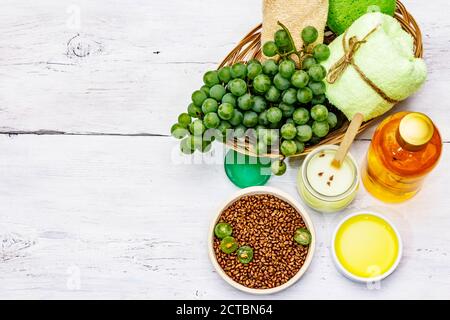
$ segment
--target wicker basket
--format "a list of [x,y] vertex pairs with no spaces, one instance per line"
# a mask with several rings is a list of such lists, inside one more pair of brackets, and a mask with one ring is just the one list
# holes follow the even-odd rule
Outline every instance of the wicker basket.
[[[219,67],[228,66],[240,61],[247,61],[256,58],[261,58],[261,35],[262,23],[248,33],[226,57]],[[422,36],[419,26],[415,20],[400,1],[397,1],[397,6],[395,14],[395,18],[400,22],[404,30],[408,32],[414,39],[415,53],[415,57],[422,57],[423,53]],[[254,142],[247,138],[245,141],[236,139],[227,141],[227,145],[238,152],[254,156],[274,158],[281,158],[283,155],[272,153],[274,154],[257,155],[254,149]],[[321,140],[318,144],[305,148],[304,152],[291,156],[294,157],[305,155],[311,152],[315,147],[326,144],[337,144],[341,142],[350,122],[346,121],[341,127],[329,134],[325,139]],[[336,36],[329,31],[325,35],[325,42],[329,44]],[[360,133],[367,129],[376,119],[366,122],[360,127],[359,132]]]

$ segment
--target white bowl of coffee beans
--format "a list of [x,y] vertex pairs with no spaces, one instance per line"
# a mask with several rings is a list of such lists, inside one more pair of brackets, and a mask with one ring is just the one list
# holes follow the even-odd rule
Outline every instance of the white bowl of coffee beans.
[[271,187],[252,187],[241,190],[219,208],[218,212],[211,225],[208,236],[209,256],[217,272],[227,283],[244,292],[255,294],[272,294],[288,288],[300,279],[309,267],[315,250],[315,231],[311,220],[306,210],[287,193]]

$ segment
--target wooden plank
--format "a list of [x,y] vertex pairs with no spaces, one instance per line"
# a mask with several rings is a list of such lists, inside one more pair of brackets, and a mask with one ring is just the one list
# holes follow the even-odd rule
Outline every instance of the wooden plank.
[[[244,34],[261,20],[261,0],[239,1],[150,1],[138,0],[128,1],[125,9],[122,3],[103,0],[94,1],[45,0],[38,3],[23,0],[5,1],[0,14],[0,126],[0,132],[25,131],[56,131],[73,133],[166,134],[179,113],[183,112],[187,106],[191,92],[200,86],[202,74],[216,65]],[[405,0],[404,2],[417,19],[424,31],[425,57],[429,66],[429,80],[420,92],[397,109],[412,109],[426,112],[435,120],[446,140],[450,140],[450,115],[446,110],[450,96],[447,89],[450,84],[450,66],[446,63],[449,52],[448,39],[450,27],[446,17],[450,4],[445,0],[434,0],[433,5],[419,0]],[[371,131],[361,137],[370,138]]]
[[[211,165],[181,164],[191,158],[179,157],[177,141],[164,137],[44,136],[29,135],[13,136],[1,135],[0,140],[0,199],[1,207],[0,230],[0,298],[159,298],[229,299],[254,298],[231,289],[214,271],[206,252],[207,229],[219,204],[238,190],[227,179],[223,170],[221,145],[216,145],[213,155],[205,158]],[[448,168],[450,153],[446,147],[441,164],[426,182],[423,190],[414,200],[398,206],[387,206],[377,202],[361,188],[356,200],[346,212],[363,210],[373,206],[389,215],[396,223],[404,237],[405,249],[403,260],[398,271],[381,283],[381,290],[373,290],[346,280],[335,270],[330,257],[330,238],[334,227],[343,215],[311,213],[318,235],[317,251],[310,269],[299,283],[285,292],[268,298],[297,299],[302,297],[328,299],[450,298],[450,259],[448,226],[450,201],[446,192],[450,175]],[[295,184],[296,169],[301,162],[297,160],[291,164],[285,177],[271,179],[268,184],[291,193],[299,202]],[[352,152],[360,162],[367,149],[368,142],[360,141],[354,145]]]
[[[0,25],[3,31],[0,36],[1,49],[0,62],[2,76],[0,80],[1,99],[0,127],[2,131],[25,131],[46,130],[70,132],[153,133],[167,133],[169,124],[181,110],[187,107],[187,99],[192,91],[200,85],[203,72],[209,68],[215,68],[220,58],[233,47],[234,43],[261,19],[259,9],[252,15],[246,15],[260,5],[258,0],[241,2],[238,7],[222,1],[128,1],[125,11],[122,3],[112,3],[108,1],[80,1],[74,8],[73,1],[46,0],[38,4],[20,0],[6,5],[0,14]],[[73,21],[74,10],[80,12],[80,24],[78,28]]]

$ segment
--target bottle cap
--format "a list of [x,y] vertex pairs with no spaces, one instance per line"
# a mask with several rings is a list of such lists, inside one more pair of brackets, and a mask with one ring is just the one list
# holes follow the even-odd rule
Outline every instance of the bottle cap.
[[434,127],[433,123],[430,118],[423,114],[414,112],[408,114],[400,121],[398,134],[408,149],[419,149],[425,145],[430,141],[433,136],[434,132]]

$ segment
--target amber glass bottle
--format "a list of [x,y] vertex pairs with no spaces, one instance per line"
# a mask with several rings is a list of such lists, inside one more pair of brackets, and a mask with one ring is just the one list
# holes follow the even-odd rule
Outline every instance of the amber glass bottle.
[[440,157],[442,149],[442,143],[441,136],[431,120],[423,114],[414,112],[400,112],[385,119],[375,131],[362,171],[362,180],[367,190],[375,197],[385,202],[394,203],[402,202],[411,198],[420,190],[425,177],[436,165]]

